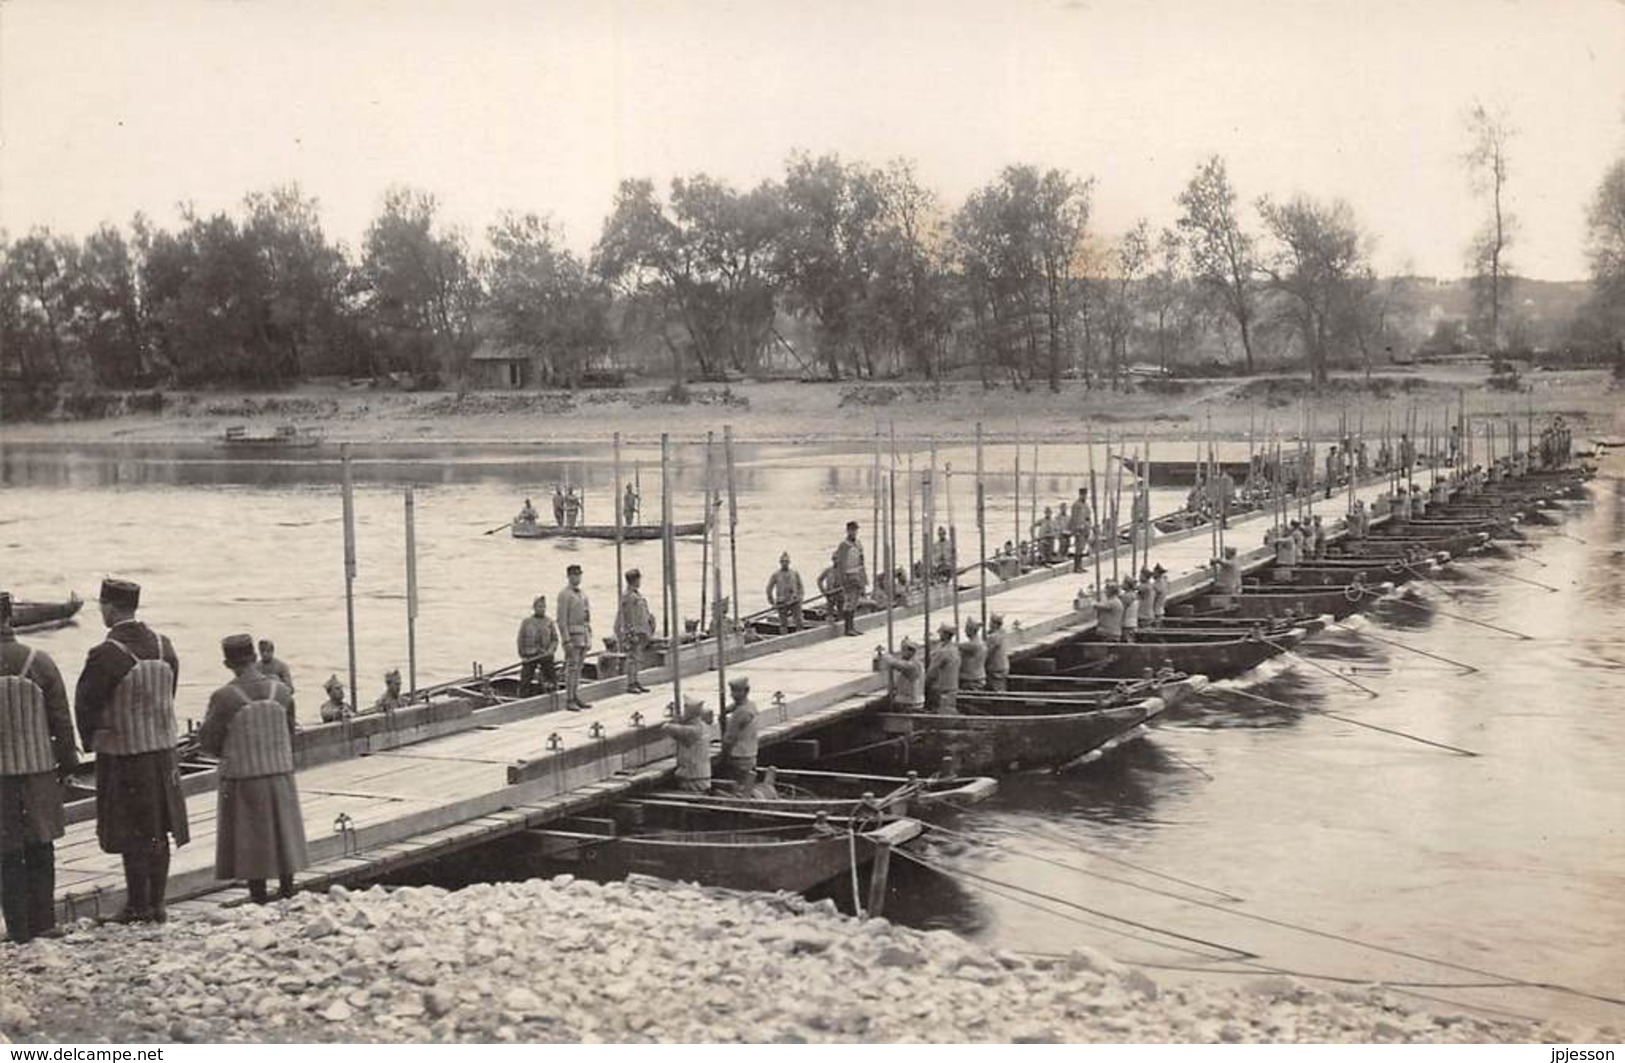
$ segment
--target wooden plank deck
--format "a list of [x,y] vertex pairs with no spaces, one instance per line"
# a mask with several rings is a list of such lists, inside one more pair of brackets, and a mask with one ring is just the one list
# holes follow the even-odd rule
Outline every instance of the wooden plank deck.
[[[672,768],[672,744],[653,729],[664,719],[670,689],[658,688],[647,694],[600,696],[588,710],[576,713],[546,712],[305,768],[296,774],[313,865],[300,880],[312,884],[360,878],[535,824],[660,781]],[[884,690],[884,679],[871,668],[874,648],[885,641],[885,614],[860,617],[861,638],[840,637],[825,629],[787,637],[786,647],[729,665],[729,675],[747,674],[763,714],[763,742],[771,743],[862,710]],[[1093,627],[1093,619],[1072,609],[1079,586],[1093,587],[1093,562],[1077,577],[1066,564],[989,586],[990,610],[1003,614],[1014,654]],[[71,825],[57,846],[57,904],[63,917],[113,913],[122,904],[123,882],[119,857],[99,851],[93,820]],[[215,798],[206,794],[188,799],[192,841],[173,854],[169,896],[177,902],[228,887],[214,878]],[[1190,595],[1209,584],[1210,533],[1204,529],[1154,540],[1148,563],[1161,563],[1169,572],[1175,596]],[[1271,519],[1261,514],[1233,520],[1226,538],[1252,566],[1265,563],[1262,536]],[[714,670],[685,677],[683,688],[712,700],[718,691]],[[895,615],[897,635],[924,633],[920,609]],[[949,591],[939,590],[933,600],[932,624],[952,613]],[[976,592],[961,592],[961,618],[978,610]],[[1368,506],[1387,485],[1379,480],[1358,489]],[[1342,494],[1319,506],[1328,513],[1344,511]],[[1126,575],[1128,550],[1122,548],[1119,565]],[[1101,564],[1110,575],[1109,553]]]

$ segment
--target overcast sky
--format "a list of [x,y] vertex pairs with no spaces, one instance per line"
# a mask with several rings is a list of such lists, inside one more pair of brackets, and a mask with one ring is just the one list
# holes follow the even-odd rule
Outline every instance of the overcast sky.
[[1506,108],[1517,126],[1509,193],[1523,227],[1512,257],[1520,273],[1552,279],[1582,278],[1584,207],[1609,161],[1625,153],[1625,4],[1615,0],[1078,0],[1036,3],[956,0],[709,0],[437,3],[252,0],[198,4],[0,0],[0,224],[15,235],[39,223],[82,235],[104,220],[125,223],[138,209],[169,225],[182,199],[205,211],[234,208],[245,192],[293,180],[320,199],[328,232],[354,246],[392,182],[437,193],[449,219],[477,237],[502,208],[551,213],[579,251],[592,246],[619,179],[707,172],[744,186],[778,175],[792,148],[875,162],[908,156],[950,207],[1013,161],[1063,167],[1097,179],[1095,229],[1114,235],[1145,215],[1157,226],[1174,220],[1173,198],[1205,154],[1222,153],[1244,198],[1300,192],[1347,198],[1376,237],[1379,269],[1456,276],[1483,208],[1471,202],[1462,169],[1464,114],[1475,98]]

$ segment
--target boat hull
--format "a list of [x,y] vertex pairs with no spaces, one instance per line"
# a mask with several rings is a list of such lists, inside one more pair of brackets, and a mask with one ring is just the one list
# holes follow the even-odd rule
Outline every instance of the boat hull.
[[957,715],[885,712],[878,715],[882,732],[896,742],[888,747],[905,764],[929,769],[947,763],[967,772],[1010,771],[1057,766],[1085,755],[1147,723],[1167,709],[1162,698],[1148,698],[1130,703],[1105,707],[1088,707],[1075,712],[1050,712],[1027,715],[963,713]]
[[[563,539],[582,538],[614,541],[618,536],[615,525],[577,525],[572,527],[515,521],[511,526],[511,537],[518,539]],[[639,524],[623,526],[618,530],[622,541],[643,541],[659,539],[663,533],[660,525]],[[674,535],[681,537],[702,535],[704,531],[704,521],[674,524]]]
[[13,602],[13,628],[19,632],[65,624],[72,620],[83,606],[83,601],[74,595],[64,602]]

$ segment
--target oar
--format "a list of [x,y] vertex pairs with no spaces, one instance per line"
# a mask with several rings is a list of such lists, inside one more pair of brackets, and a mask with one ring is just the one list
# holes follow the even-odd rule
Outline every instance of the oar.
[[[1515,637],[1521,640],[1533,641],[1535,637],[1517,631],[1442,610],[1434,609],[1437,614]],[[1394,596],[1390,600],[1398,604],[1425,611],[1427,607],[1415,602],[1411,602],[1400,596]]]
[[1335,626],[1352,633],[1403,649],[1416,654],[1443,662],[1463,670],[1464,674],[1478,672],[1479,668],[1431,652],[1419,649],[1394,639],[1384,637],[1362,629],[1354,628],[1338,621]]
[[1550,533],[1559,537],[1572,540],[1579,543],[1589,545],[1589,541],[1584,538],[1566,533],[1560,530],[1556,530]]
[[1467,749],[1428,739],[1409,733],[1364,722],[1332,712],[1311,707],[1294,705],[1237,688],[1225,688],[1225,692],[1238,694],[1265,703],[1295,711],[1300,711],[1320,715],[1353,725],[1407,739],[1418,743],[1443,749],[1463,756],[1476,757],[1481,754]]
[[1561,589],[1552,585],[1503,572],[1492,572],[1491,575],[1507,579],[1541,588],[1553,593],[1559,593]]
[[487,536],[511,527],[514,521],[510,520],[488,530],[482,533]]
[[1276,648],[1285,655],[1300,662],[1307,664],[1364,692],[1373,698],[1380,697],[1379,693],[1351,678],[1329,667],[1295,653],[1288,647],[1267,638],[1261,640]]

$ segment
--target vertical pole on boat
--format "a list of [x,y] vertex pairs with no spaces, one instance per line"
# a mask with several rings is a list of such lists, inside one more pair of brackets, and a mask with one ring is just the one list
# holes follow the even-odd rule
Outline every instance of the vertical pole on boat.
[[[878,576],[883,556],[881,548],[881,478],[880,474],[881,462],[881,435],[878,419],[875,426],[872,477],[872,546],[870,557],[877,578],[872,582],[877,593],[880,586]],[[888,570],[887,577],[888,585],[891,580],[891,575]]]
[[1091,433],[1089,437],[1089,478],[1090,486],[1089,495],[1091,507],[1090,519],[1090,529],[1093,540],[1090,551],[1093,556],[1094,580],[1094,596],[1099,601],[1102,590],[1102,575],[1100,551],[1103,538],[1102,527],[1104,520],[1104,508],[1097,484],[1095,456],[1095,445]]
[[[1030,516],[1028,527],[1033,529],[1037,524],[1039,457],[1039,444],[1035,441],[1034,445],[1032,469],[1030,483]],[[1035,554],[1037,544],[1035,539]]]
[[697,642],[702,641],[707,630],[710,566],[713,546],[715,509],[712,504],[714,470],[713,466],[714,432],[707,431],[706,439],[704,467],[701,575],[699,586],[700,611],[698,628],[696,632]]
[[415,622],[418,614],[418,595],[417,564],[415,540],[415,503],[414,488],[410,485],[405,488],[404,504],[406,568],[408,674],[408,693],[416,693],[416,682]]
[[944,465],[944,475],[948,529],[949,592],[951,596],[953,623],[957,633],[960,626],[960,609],[958,584],[959,572],[957,548],[957,529],[953,499],[951,462]]
[[623,548],[624,530],[623,525],[621,435],[617,430],[613,435],[613,501],[615,540],[615,568],[616,572],[615,595],[618,602],[623,591]]
[[922,479],[922,562],[924,581],[924,619],[923,662],[928,672],[932,645],[931,630],[932,585],[935,565],[933,538],[933,529],[935,521],[935,472],[937,460],[937,449],[934,440],[930,447],[930,466]]
[[983,433],[982,422],[976,422],[976,521],[978,533],[979,609],[979,618],[985,636],[987,618],[987,553],[985,499]]
[[1022,553],[1020,488],[1021,480],[1021,445],[1018,431],[1015,447],[1014,474],[1013,478],[1014,484],[1013,500],[1015,536],[1012,543],[1016,558],[1015,574],[1019,575],[1022,571],[1021,557]]
[[1112,573],[1114,582],[1119,579],[1119,526],[1122,479],[1124,468],[1123,455],[1119,453],[1114,464],[1116,474],[1113,481],[1113,496],[1111,510],[1110,533],[1110,542],[1112,550]]
[[[357,687],[356,630],[353,586],[357,572],[353,486],[350,443],[341,443],[342,485],[343,556],[344,567],[348,650],[348,669],[352,712],[359,711],[359,699]],[[345,721],[346,737],[349,738],[350,722]]]
[[718,712],[719,729],[725,724],[728,704],[726,652],[730,626],[728,612],[724,605],[720,549],[713,553],[712,588],[714,598],[712,614],[712,624],[715,632],[719,703]]
[[917,579],[916,568],[916,526],[915,503],[916,483],[913,452],[912,447],[907,458],[906,482],[907,490],[907,532],[906,539],[908,551],[909,568],[908,575],[911,583]]
[[726,470],[728,497],[730,563],[732,606],[732,617],[737,628],[740,617],[740,601],[738,571],[737,538],[738,513],[735,460],[732,428],[730,424],[724,426],[724,457]]
[[678,575],[676,561],[672,508],[672,487],[669,434],[661,433],[661,519],[662,565],[664,612],[669,614],[669,646],[674,708],[680,716],[682,708],[681,671],[680,650],[683,632],[678,602]]
[[896,502],[895,495],[896,473],[896,454],[893,450],[885,484],[886,497],[882,513],[885,524],[884,547],[884,559],[887,576],[886,616],[887,648],[888,653],[895,653],[894,628],[894,610],[899,591],[896,575]]

